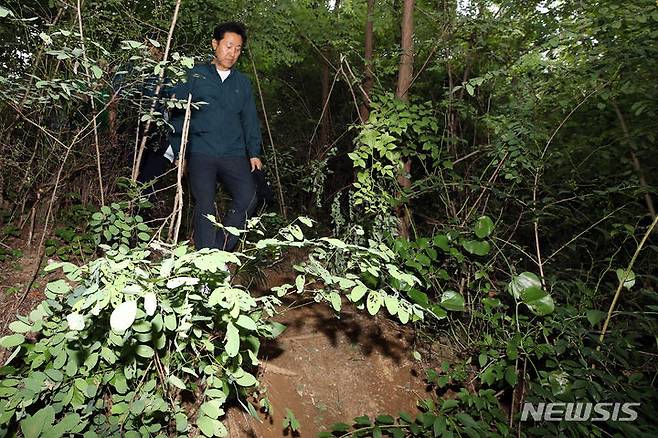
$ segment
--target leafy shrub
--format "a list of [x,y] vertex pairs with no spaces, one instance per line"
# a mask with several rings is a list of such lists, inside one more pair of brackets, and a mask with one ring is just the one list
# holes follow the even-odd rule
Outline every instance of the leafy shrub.
[[[256,378],[248,370],[258,364],[259,337],[274,337],[283,327],[263,320],[278,301],[271,297],[253,298],[243,289],[227,282],[226,262],[241,263],[237,256],[214,249],[190,253],[185,245],[170,247],[160,245],[155,248],[159,261],[151,250],[104,247],[106,256],[79,267],[67,262],[51,264],[47,270],[62,269],[67,277],[47,284],[46,299],[27,317],[21,317],[9,326],[15,333],[2,339],[0,345],[14,350],[10,363],[2,368],[0,424],[12,428],[19,424],[24,436],[36,436],[42,431],[54,437],[69,433],[83,433],[87,436],[126,434],[137,436],[176,430],[183,433],[194,423],[207,436],[225,436],[225,428],[219,420],[225,400],[231,396],[244,396],[246,388],[256,386]],[[184,410],[185,397],[197,397],[201,402],[199,416],[188,420]]]

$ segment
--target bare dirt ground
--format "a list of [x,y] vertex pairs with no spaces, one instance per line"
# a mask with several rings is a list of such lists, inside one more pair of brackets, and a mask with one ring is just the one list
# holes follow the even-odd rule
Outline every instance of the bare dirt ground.
[[[34,247],[27,245],[26,241],[16,238],[12,238],[3,243],[9,247],[20,250],[23,256],[17,258],[10,258],[0,263],[0,336],[5,336],[8,324],[15,320],[16,314],[27,314],[40,302],[44,299],[43,288],[46,282],[44,278],[38,277],[22,303],[17,307],[18,302],[22,297],[36,267],[38,260],[38,251],[35,243]],[[0,360],[4,352],[0,350]],[[38,236],[32,240],[38,242]]]
[[[410,325],[404,326],[386,317],[386,310],[373,317],[365,310],[359,310],[344,301],[341,313],[337,315],[327,303],[303,302],[289,302],[274,319],[288,327],[281,336],[262,345],[260,357],[262,361],[260,379],[273,410],[269,414],[261,412],[260,419],[252,418],[239,404],[229,409],[227,419],[231,438],[276,438],[294,436],[313,437],[338,422],[351,423],[356,416],[367,415],[372,418],[381,414],[397,415],[401,411],[415,414],[418,400],[431,397],[424,380],[426,367],[439,367],[442,361],[454,359],[449,350],[418,341],[414,330]],[[294,270],[284,268],[304,259],[301,254],[291,253],[288,261],[268,273],[264,290],[285,283],[294,284]],[[300,423],[300,429],[295,433],[282,427],[288,408]],[[411,355],[414,350],[422,351],[422,362],[416,361]]]
[[312,437],[336,422],[350,423],[354,417],[362,415],[396,414],[402,411],[415,413],[417,400],[428,397],[423,380],[425,373],[421,365],[412,358],[414,337],[411,330],[400,327],[383,317],[371,317],[364,312],[347,308],[338,319],[328,305],[315,302],[280,313],[276,320],[289,327],[278,339],[264,345],[262,353],[263,363],[261,380],[273,409],[271,415],[264,415],[258,420],[251,417],[238,407],[231,409],[228,416],[231,437],[250,438],[261,437],[270,438],[290,436],[281,424],[289,408],[300,423],[299,437]]

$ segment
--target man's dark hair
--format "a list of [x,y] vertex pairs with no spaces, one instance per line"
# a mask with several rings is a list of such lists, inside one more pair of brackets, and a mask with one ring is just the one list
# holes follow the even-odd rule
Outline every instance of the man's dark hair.
[[247,37],[246,27],[242,23],[236,22],[227,22],[219,24],[214,30],[213,38],[218,41],[222,40],[226,32],[236,33],[241,36],[242,40],[242,45],[245,46],[246,45]]

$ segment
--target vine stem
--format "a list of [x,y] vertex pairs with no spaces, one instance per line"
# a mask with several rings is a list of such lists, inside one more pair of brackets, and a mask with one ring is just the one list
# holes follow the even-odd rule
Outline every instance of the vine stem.
[[600,349],[606,334],[608,326],[615,308],[620,297],[623,286],[631,271],[638,256],[646,241],[651,234],[658,221],[658,216],[656,216],[644,235],[631,259],[631,260],[624,273],[620,281],[614,296],[613,300],[610,305],[599,339],[599,345],[596,350],[599,351]]

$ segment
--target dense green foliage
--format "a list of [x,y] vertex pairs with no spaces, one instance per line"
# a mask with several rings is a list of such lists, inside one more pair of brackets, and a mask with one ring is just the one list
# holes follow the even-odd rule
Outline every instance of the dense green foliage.
[[[0,4],[0,206],[4,239],[43,225],[51,204],[53,222],[43,243],[46,256],[59,258],[71,284],[62,279],[48,285],[48,300],[9,327],[16,333],[1,340],[15,355],[0,371],[0,425],[36,437],[50,423],[53,437],[69,432],[171,434],[199,431],[208,436],[225,434],[220,420],[226,398],[243,398],[254,386],[259,340],[280,332],[268,319],[283,295],[309,293],[338,312],[349,303],[372,314],[381,312],[431,338],[446,337],[460,352],[459,357],[426,372],[435,397],[422,402],[417,413],[387,413],[333,426],[333,436],[459,436],[508,435],[649,436],[656,428],[658,331],[657,240],[649,225],[655,218],[658,157],[655,153],[658,106],[658,7],[654,0],[530,1],[458,0],[415,1],[414,78],[407,103],[393,97],[399,59],[401,2],[375,1],[373,70],[375,77],[368,120],[360,124],[358,105],[363,104],[365,0],[182,1],[168,61],[161,58],[176,1],[90,0],[82,2],[82,39],[75,2],[29,0]],[[210,29],[224,19],[244,20],[251,35],[238,67],[254,81],[273,138],[263,146],[270,176],[291,215],[303,214],[319,222],[312,239],[301,229],[313,222],[305,217],[290,223],[280,215],[264,216],[245,237],[242,253],[193,252],[184,244],[163,243],[163,229],[135,214],[137,196],[120,193],[135,154],[136,136],[148,120],[156,122],[149,147],[157,147],[166,125],[164,110],[182,103],[155,98],[152,89],[160,73],[173,82],[195,61],[208,60]],[[640,402],[635,422],[521,422],[522,402]],[[308,260],[297,265],[296,284],[283,285],[258,299],[227,280],[223,262],[254,270],[289,248],[304,248]],[[187,390],[206,404],[202,415],[189,418],[176,394]],[[112,330],[112,314],[120,305],[135,306],[134,321],[122,330]],[[411,219],[410,239],[397,235],[400,211]],[[401,159],[410,158],[409,187],[400,184]],[[292,431],[300,426],[292,411],[283,427]],[[103,205],[96,163],[97,150],[104,184]],[[20,255],[0,246],[0,259]],[[162,190],[165,204],[173,205],[171,190]],[[191,235],[184,219],[181,240]],[[156,312],[144,307],[155,296]],[[123,409],[139,401],[139,410]]]

